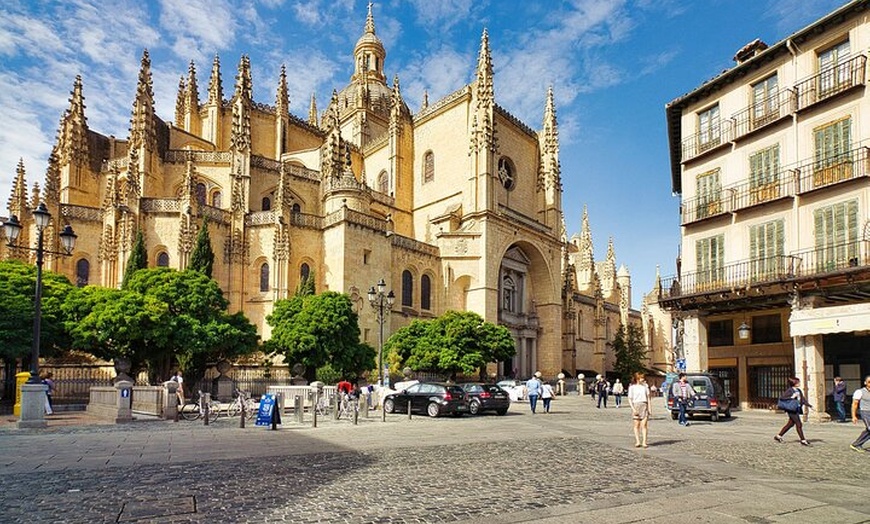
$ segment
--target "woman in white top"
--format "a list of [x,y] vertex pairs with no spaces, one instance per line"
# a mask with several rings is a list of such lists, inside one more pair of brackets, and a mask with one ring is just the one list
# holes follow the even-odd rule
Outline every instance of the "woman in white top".
[[650,403],[650,390],[645,380],[644,374],[639,372],[634,375],[634,383],[629,386],[627,394],[627,398],[632,411],[633,425],[633,429],[636,441],[635,447],[640,447],[647,448],[648,424],[649,417],[651,416]]
[[544,382],[541,388],[541,398],[543,402],[545,411],[548,414],[550,411],[550,407],[551,401],[554,396],[554,390],[552,386],[548,383]]
[[615,401],[616,407],[619,408],[621,404],[621,398],[625,392],[624,387],[619,378],[618,377],[612,387],[612,391]]

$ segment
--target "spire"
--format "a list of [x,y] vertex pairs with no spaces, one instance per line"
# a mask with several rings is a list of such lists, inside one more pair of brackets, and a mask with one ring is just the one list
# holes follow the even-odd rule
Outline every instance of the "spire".
[[316,102],[315,94],[312,92],[310,103],[308,117],[308,123],[313,126],[318,126],[318,120]]
[[40,187],[38,182],[34,182],[31,191],[30,209],[35,209],[39,204],[41,202],[40,197]]
[[104,211],[112,212],[117,208],[120,202],[118,191],[118,167],[113,161],[109,166],[109,170],[107,176],[106,188],[102,207]]
[[276,97],[276,116],[280,118],[286,116],[289,112],[289,98],[287,82],[286,69],[285,65],[282,65],[280,74]]
[[326,117],[328,121],[324,123],[329,131],[323,155],[322,166],[324,177],[340,177],[343,172],[343,154],[342,147],[343,141],[341,135],[338,104],[338,94],[334,89],[332,97],[329,107],[329,113]]
[[365,26],[365,33],[368,34],[372,34],[372,35],[376,34],[372,8],[374,4],[370,1],[368,4],[367,12],[367,16]]
[[176,127],[183,128],[185,119],[186,89],[184,75],[180,77],[178,88],[175,111],[175,123]]
[[589,222],[587,206],[584,203],[582,218],[580,240],[580,259],[579,268],[582,269],[587,270],[592,268],[594,264],[594,252],[592,235]]
[[212,67],[208,90],[208,104],[221,106],[223,97],[222,83],[220,69],[220,63],[219,56],[216,54],[213,60],[213,65]]
[[10,216],[15,215],[22,219],[27,216],[28,205],[27,198],[27,188],[23,158],[20,158],[17,166],[15,179],[13,180],[10,198],[8,202],[8,211]]
[[196,70],[194,61],[191,60],[189,64],[185,104],[186,111],[193,114],[198,114],[199,110],[199,97],[198,86],[196,78]]
[[81,75],[76,75],[73,88],[69,99],[70,105],[61,120],[57,147],[61,166],[71,164],[80,166],[86,164],[88,160],[88,131],[87,120],[84,112],[85,108]]
[[613,238],[611,236],[608,241],[608,245],[606,257],[606,262],[612,263],[615,269],[615,254],[613,242]]
[[196,172],[192,160],[188,159],[186,164],[182,182],[182,193],[181,198],[182,206],[182,210],[184,210],[184,206],[192,208],[198,203],[196,196],[196,191],[195,187],[196,183]]
[[400,130],[400,121],[405,117],[409,116],[401,92],[399,77],[397,73],[394,77],[393,87],[390,101],[391,105],[390,122],[390,132],[396,132]]
[[477,95],[480,102],[487,103],[492,103],[494,100],[493,73],[489,44],[488,33],[484,28],[481,40],[476,75],[477,87]]
[[496,152],[498,147],[494,122],[494,98],[492,65],[489,48],[488,31],[484,29],[481,40],[474,90],[475,106],[472,121],[472,131],[470,141],[470,153],[485,151]]
[[251,133],[249,109],[252,101],[252,84],[250,70],[250,62],[248,56],[243,54],[240,60],[233,99],[232,114],[231,147],[241,151],[249,151],[251,144]]
[[424,90],[421,107],[421,111],[427,109],[429,105],[428,94],[428,90]]
[[387,83],[383,71],[386,52],[382,43],[376,34],[374,19],[372,11],[373,4],[369,2],[367,16],[363,33],[356,43],[354,50],[354,74],[351,81],[367,83],[371,79],[383,84]]
[[45,177],[45,200],[47,205],[52,208],[60,202],[60,176],[59,161],[55,147],[50,154],[48,160],[48,164]]
[[132,148],[143,147],[152,151],[156,149],[156,135],[151,66],[150,56],[146,48],[143,53],[141,61],[136,94],[131,117],[130,140]]
[[561,189],[558,130],[553,90],[552,85],[548,88],[543,123],[543,128],[540,135],[541,155],[540,169],[538,181],[539,189]]

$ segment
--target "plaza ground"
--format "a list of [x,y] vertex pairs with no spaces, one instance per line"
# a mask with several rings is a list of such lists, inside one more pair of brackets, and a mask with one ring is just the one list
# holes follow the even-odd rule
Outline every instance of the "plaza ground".
[[532,415],[526,403],[513,404],[508,415],[433,419],[421,416],[391,415],[382,423],[378,412],[354,426],[350,421],[322,421],[318,428],[286,422],[277,432],[257,427],[238,428],[238,420],[221,419],[207,427],[200,422],[136,421],[125,426],[99,425],[79,413],[53,416],[45,430],[20,430],[5,417],[0,429],[0,513],[4,522],[322,522],[371,523],[672,522],[678,513],[681,522],[822,523],[870,523],[870,500],[865,487],[870,456],[847,448],[860,429],[852,424],[809,424],[804,428],[813,447],[803,448],[792,431],[783,445],[771,440],[786,416],[767,412],[736,412],[732,420],[716,423],[700,419],[683,429],[660,406],[654,412],[648,449],[634,449],[629,409],[596,409],[588,397],[568,396],[553,401],[553,413]]

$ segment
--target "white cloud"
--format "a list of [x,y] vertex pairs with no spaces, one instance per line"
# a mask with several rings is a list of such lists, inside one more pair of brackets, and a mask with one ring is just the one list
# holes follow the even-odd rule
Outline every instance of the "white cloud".
[[445,45],[430,55],[411,61],[399,73],[403,96],[413,111],[420,107],[424,90],[428,92],[430,104],[468,83],[474,68],[475,60],[474,56],[466,56]]
[[236,11],[226,0],[160,0],[160,26],[167,32],[169,37],[177,40],[182,40],[189,46],[186,50],[175,45],[174,49],[180,58],[187,59],[192,54],[201,56],[230,47],[237,32]]
[[432,33],[446,33],[456,24],[471,17],[472,8],[481,9],[486,2],[478,2],[474,0],[409,0],[417,11],[417,21]]

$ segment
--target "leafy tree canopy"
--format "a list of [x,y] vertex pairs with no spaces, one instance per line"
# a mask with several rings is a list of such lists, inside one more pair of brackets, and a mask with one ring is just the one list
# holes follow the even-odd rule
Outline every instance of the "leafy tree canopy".
[[[29,357],[32,351],[35,289],[36,285],[36,267],[16,260],[0,261],[0,358],[6,360]],[[43,271],[42,280],[40,356],[47,356],[68,346],[69,340],[64,326],[61,306],[67,296],[74,288],[66,277],[49,271]]]
[[448,311],[443,315],[431,321],[415,321],[394,333],[384,346],[389,355],[388,360],[395,369],[406,366],[416,371],[434,371],[452,379],[459,373],[468,374],[481,371],[487,363],[508,359],[516,353],[514,343],[507,328],[488,322],[484,322],[481,316],[473,312]]
[[364,370],[371,369],[374,365],[375,352],[371,347],[359,341],[358,318],[347,295],[330,291],[318,295],[308,294],[298,294],[294,297],[276,302],[272,314],[267,317],[267,322],[272,328],[272,337],[268,343],[269,350],[283,355],[289,364],[302,363],[306,369],[306,378],[314,380],[316,370],[329,363],[332,369],[347,377],[354,377]]

